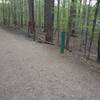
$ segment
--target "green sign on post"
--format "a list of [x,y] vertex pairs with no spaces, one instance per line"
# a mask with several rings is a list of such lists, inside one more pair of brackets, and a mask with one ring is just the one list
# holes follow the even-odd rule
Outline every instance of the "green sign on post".
[[64,53],[65,41],[65,32],[62,32],[61,35],[61,45],[60,43],[61,51],[59,52]]

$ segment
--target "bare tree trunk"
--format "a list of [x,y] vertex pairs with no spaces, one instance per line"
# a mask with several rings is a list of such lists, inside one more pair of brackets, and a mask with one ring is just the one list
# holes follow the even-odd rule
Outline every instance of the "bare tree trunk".
[[14,14],[13,21],[14,25],[16,26],[17,24],[17,20],[16,7],[16,1],[13,1],[13,7],[14,5],[13,12],[13,16]]
[[98,58],[97,59],[99,63],[100,61],[100,34],[99,32],[98,41]]
[[94,18],[93,22],[92,33],[90,41],[89,50],[88,48],[89,53],[87,58],[89,59],[91,50],[92,44],[94,39],[94,35],[96,24],[97,17],[99,9],[100,0],[98,0],[96,6],[96,8]]
[[34,0],[28,0],[29,2],[29,20],[33,22],[34,22]]
[[71,16],[71,36],[76,36],[75,32],[76,30],[76,25],[75,27],[76,23],[76,0],[72,0],[71,9],[70,8],[71,14],[70,12]]
[[89,24],[90,11],[91,1],[93,0],[89,0],[89,3],[87,13],[88,13],[87,16],[86,28],[87,26],[86,30],[85,39],[85,56],[87,53],[87,48],[88,36],[88,32],[89,28],[88,30]]
[[24,4],[23,0],[20,0],[20,8],[21,6],[20,11],[21,15],[20,16],[20,22],[22,28],[23,26],[23,2]]
[[59,31],[59,26],[60,22],[59,24],[60,20],[60,0],[58,0],[58,4],[57,13],[57,31]]
[[82,27],[80,23],[81,29],[81,37],[80,50],[82,50],[82,46],[84,45],[84,38],[83,40],[84,36],[84,28],[86,15],[86,9],[87,11],[86,6],[87,0],[83,0],[85,1],[81,2],[82,10],[83,10],[80,16],[80,20],[82,21]]
[[4,0],[2,0],[2,6],[3,18],[3,24],[5,24],[6,23],[5,18],[5,8],[4,10],[5,7]]
[[46,30],[44,30],[46,33],[46,41],[51,42],[53,42],[53,33],[54,19],[54,0],[45,0],[45,7],[44,14],[45,12],[44,21],[45,21],[44,24],[44,29]]
[[59,32],[60,28],[59,30],[60,26],[60,1],[62,0],[58,0],[58,4],[57,11],[57,33],[58,31],[57,39],[57,43],[59,46],[59,39],[60,41],[59,36]]
[[34,36],[33,35],[33,39],[34,41],[36,37],[35,34],[35,26],[34,13],[34,0],[28,0],[29,8],[29,19],[28,28],[28,32],[32,33]]
[[66,49],[69,49],[69,46],[70,36],[75,36],[75,25],[76,11],[76,6],[75,2],[77,2],[75,0],[71,0],[71,3],[69,11],[68,20],[68,30],[66,44]]
[[[9,6],[8,11],[9,12],[8,17],[8,25],[10,25],[11,19],[11,10],[10,6],[11,6],[9,2]],[[10,0],[9,1],[10,3]]]

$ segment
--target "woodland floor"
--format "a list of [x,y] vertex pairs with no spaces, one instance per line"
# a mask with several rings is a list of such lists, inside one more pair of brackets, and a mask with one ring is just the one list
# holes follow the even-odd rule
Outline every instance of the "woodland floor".
[[11,32],[0,28],[0,100],[100,100],[100,73],[98,73],[93,70],[86,64],[81,63],[78,57],[77,59],[76,59],[68,54],[63,54],[63,55],[59,53],[59,49],[56,47],[51,45],[36,43],[38,42],[33,42],[21,34],[16,34],[15,32]]

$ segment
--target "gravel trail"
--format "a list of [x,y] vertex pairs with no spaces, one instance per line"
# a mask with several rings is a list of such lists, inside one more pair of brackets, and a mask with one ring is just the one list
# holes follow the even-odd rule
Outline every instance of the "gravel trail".
[[77,62],[72,59],[71,61],[70,57],[68,57],[60,54],[58,48],[54,46],[44,44],[40,44],[35,42],[33,42],[25,38],[24,36],[11,33],[1,28],[0,29],[0,100],[100,100],[100,75],[93,71],[83,64]]

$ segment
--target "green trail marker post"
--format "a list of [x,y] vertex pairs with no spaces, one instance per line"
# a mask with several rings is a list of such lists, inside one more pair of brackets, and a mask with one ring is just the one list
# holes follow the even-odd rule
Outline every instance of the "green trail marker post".
[[65,41],[65,32],[61,32],[61,38],[60,51],[62,53],[64,53]]

